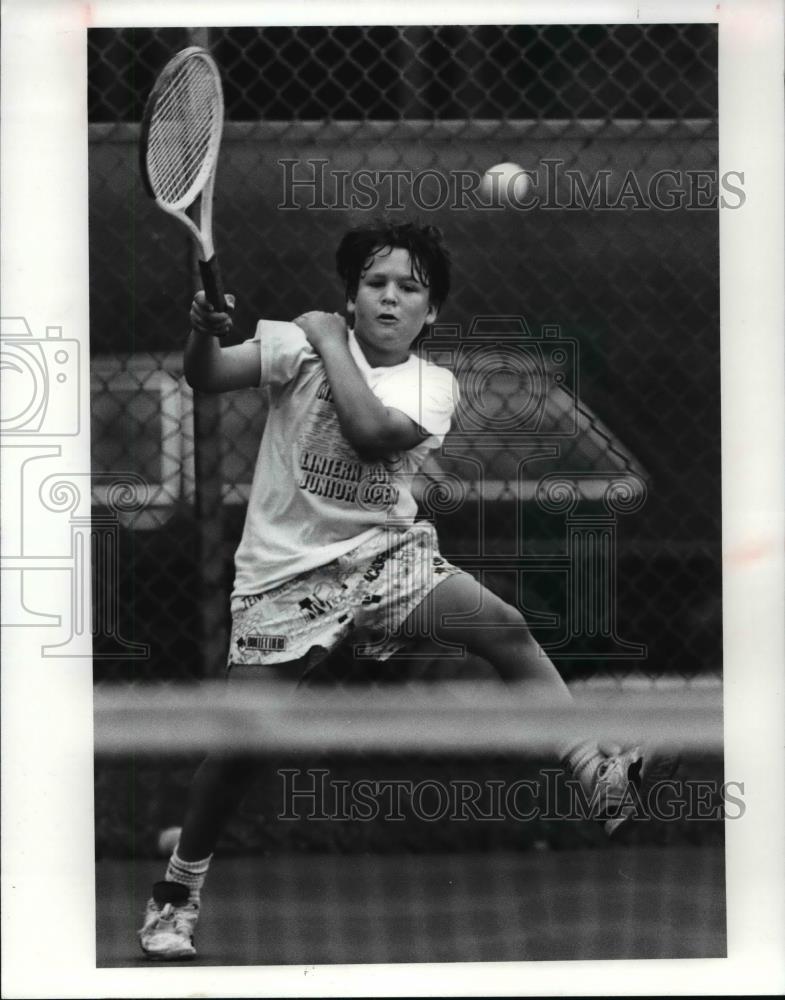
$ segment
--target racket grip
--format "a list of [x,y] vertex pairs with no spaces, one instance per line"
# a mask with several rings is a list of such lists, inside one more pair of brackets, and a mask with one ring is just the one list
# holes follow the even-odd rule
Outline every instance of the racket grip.
[[207,299],[216,311],[225,313],[228,309],[224,293],[224,288],[221,274],[215,254],[208,261],[199,260],[199,266],[203,288]]

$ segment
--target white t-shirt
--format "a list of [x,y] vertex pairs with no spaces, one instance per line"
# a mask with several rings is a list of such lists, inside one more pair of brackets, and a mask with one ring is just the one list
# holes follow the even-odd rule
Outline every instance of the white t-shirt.
[[349,350],[374,394],[387,406],[401,410],[431,435],[412,449],[375,461],[363,461],[342,434],[324,366],[302,331],[296,324],[261,320],[254,337],[261,345],[261,387],[269,394],[269,412],[257,459],[242,538],[235,556],[236,575],[232,597],[265,592],[306,571],[331,562],[377,534],[383,536],[389,528],[410,527],[417,512],[411,483],[429,450],[441,446],[457,401],[457,385],[450,371],[410,355],[406,362],[392,367],[371,368],[350,331]]

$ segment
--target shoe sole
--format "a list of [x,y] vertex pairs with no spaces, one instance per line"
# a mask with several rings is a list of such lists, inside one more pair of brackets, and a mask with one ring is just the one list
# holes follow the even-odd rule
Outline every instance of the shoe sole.
[[142,947],[141,950],[146,958],[153,961],[180,961],[193,959],[197,956],[195,950],[172,953],[174,952],[160,953],[152,952],[147,950]]

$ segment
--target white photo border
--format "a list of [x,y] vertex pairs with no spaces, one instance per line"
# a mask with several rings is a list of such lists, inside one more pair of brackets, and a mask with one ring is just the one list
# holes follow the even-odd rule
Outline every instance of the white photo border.
[[[785,837],[785,699],[783,631],[783,464],[785,428],[783,397],[784,296],[783,11],[781,0],[634,2],[488,0],[481,14],[486,23],[674,22],[719,21],[720,172],[742,169],[747,200],[742,210],[721,212],[721,292],[726,773],[745,783],[746,818],[727,825],[728,958],[684,961],[524,963],[387,967],[382,980],[377,967],[96,969],[93,828],[92,664],[89,655],[45,659],[39,652],[46,639],[37,627],[6,629],[3,635],[2,708],[3,996],[230,996],[431,995],[607,995],[780,992],[785,986]],[[454,0],[449,5],[407,0],[401,4],[309,2],[275,6],[239,0],[216,3],[149,0],[5,0],[2,39],[2,315],[25,316],[35,337],[54,325],[78,343],[79,433],[57,440],[64,476],[90,474],[86,33],[88,27],[226,24],[476,23],[477,4]],[[19,454],[3,448],[3,553],[14,550],[13,526],[21,516],[13,501]],[[59,573],[47,576],[47,601],[66,607],[69,583]]]

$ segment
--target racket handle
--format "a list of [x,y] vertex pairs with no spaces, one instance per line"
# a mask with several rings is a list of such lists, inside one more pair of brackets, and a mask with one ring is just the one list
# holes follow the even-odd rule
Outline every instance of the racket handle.
[[199,260],[199,266],[203,288],[207,299],[217,312],[226,312],[228,308],[225,300],[223,283],[216,256],[214,254],[208,261]]

